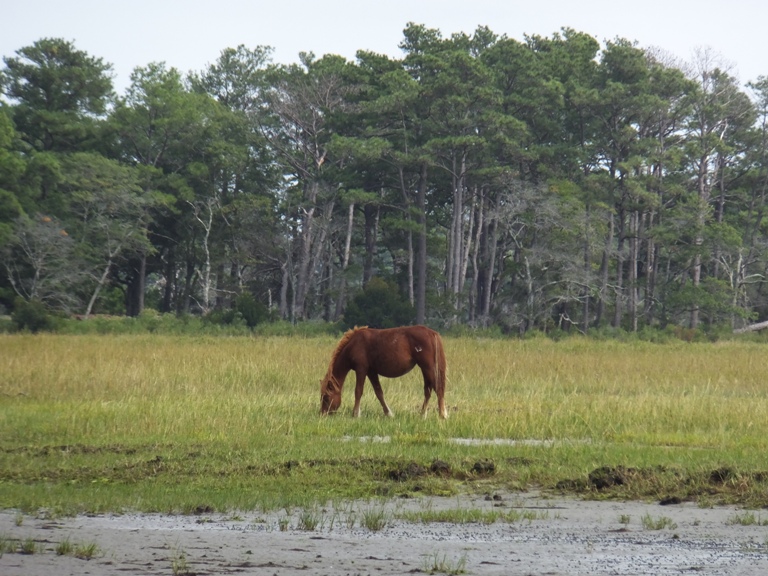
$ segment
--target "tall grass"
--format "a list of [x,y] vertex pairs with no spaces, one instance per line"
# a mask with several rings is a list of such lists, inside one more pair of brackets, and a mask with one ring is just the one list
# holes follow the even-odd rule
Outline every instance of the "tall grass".
[[[473,478],[470,464],[480,457],[497,461],[496,482],[514,488],[533,484],[554,485],[559,479],[583,477],[596,466],[675,467],[692,474],[723,466],[752,473],[768,469],[764,457],[768,443],[768,370],[764,345],[744,342],[657,344],[536,339],[519,341],[465,337],[445,338],[449,367],[447,396],[450,418],[444,422],[437,419],[434,400],[426,419],[419,418],[423,386],[418,369],[402,378],[384,381],[384,394],[397,417],[386,419],[369,386],[364,393],[361,419],[352,419],[353,377],[347,381],[340,415],[319,417],[319,383],[337,341],[336,337],[205,337],[149,335],[0,335],[0,507],[68,506],[93,510],[128,508],[193,511],[198,505],[220,508],[293,505],[325,498],[368,496],[402,488],[383,488],[391,462],[409,460],[427,464],[437,458],[448,461],[455,472],[450,480],[420,479],[420,489],[455,492],[458,478],[481,484],[493,480]],[[455,438],[553,441],[546,444],[458,445]],[[387,439],[382,442],[342,442],[355,437]],[[752,485],[750,495],[766,490]]]

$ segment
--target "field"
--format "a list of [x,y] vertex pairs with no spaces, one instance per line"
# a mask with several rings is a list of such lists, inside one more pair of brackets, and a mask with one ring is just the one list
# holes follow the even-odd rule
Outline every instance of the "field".
[[734,502],[749,507],[768,506],[768,368],[765,345],[745,342],[656,344],[535,339],[521,340],[446,338],[449,420],[439,421],[434,398],[426,419],[419,416],[423,387],[418,370],[398,380],[383,379],[385,396],[396,417],[386,418],[367,384],[360,419],[351,418],[353,383],[348,379],[340,412],[333,417],[319,417],[319,384],[337,340],[331,337],[205,338],[150,335],[2,335],[0,343],[0,508],[29,512],[45,509],[58,514],[117,512],[215,512],[289,509],[371,498],[416,495],[445,496],[534,489],[598,499],[691,501],[703,506]]

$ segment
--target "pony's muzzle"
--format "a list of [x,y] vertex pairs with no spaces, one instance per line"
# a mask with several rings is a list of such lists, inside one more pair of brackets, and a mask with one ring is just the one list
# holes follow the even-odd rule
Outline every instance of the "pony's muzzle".
[[321,407],[320,414],[323,415],[333,414],[337,411],[341,404],[341,399],[332,396],[324,393],[321,397]]

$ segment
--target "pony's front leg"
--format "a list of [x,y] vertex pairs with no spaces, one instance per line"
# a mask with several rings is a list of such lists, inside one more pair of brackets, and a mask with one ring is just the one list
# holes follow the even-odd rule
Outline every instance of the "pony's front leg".
[[365,379],[366,376],[365,373],[360,373],[356,372],[355,400],[353,411],[353,417],[360,417],[360,405],[364,387]]
[[367,375],[371,381],[375,394],[381,405],[386,416],[390,417],[394,417],[394,413],[392,411],[388,406],[385,401],[382,388],[380,383],[378,374],[372,372]]

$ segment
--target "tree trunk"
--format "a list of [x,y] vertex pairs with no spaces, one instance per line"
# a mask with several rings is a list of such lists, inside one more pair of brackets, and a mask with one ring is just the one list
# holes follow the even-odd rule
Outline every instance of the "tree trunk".
[[483,305],[482,310],[483,322],[486,327],[490,325],[490,313],[492,298],[495,269],[496,256],[498,243],[497,230],[497,219],[494,218],[491,222],[489,229],[487,243],[489,254],[487,269],[485,276]]
[[638,326],[638,315],[637,311],[638,303],[638,253],[639,215],[637,210],[632,210],[629,216],[630,237],[629,240],[629,256],[628,293],[629,302],[628,306],[629,310],[631,330],[636,333]]
[[161,312],[168,313],[172,311],[172,307],[174,300],[174,296],[177,295],[177,283],[176,264],[175,257],[176,253],[175,248],[171,247],[166,251],[166,263],[164,273],[165,279],[165,283],[161,308]]
[[485,188],[481,186],[477,200],[478,206],[476,214],[477,219],[475,236],[473,244],[472,255],[472,263],[473,275],[469,297],[468,310],[470,323],[475,324],[479,306],[479,256],[482,236],[485,226],[484,218],[485,202]]
[[[407,272],[408,278],[408,289],[409,301],[412,306],[415,306],[414,275],[414,263],[415,257],[413,243],[413,233],[409,225],[407,235],[408,259],[408,268]],[[405,208],[406,221],[411,223],[411,200],[408,189],[405,183],[403,167],[399,166],[398,171],[401,191]]]
[[289,263],[286,261],[281,264],[281,279],[280,294],[279,313],[281,318],[286,319],[289,317],[288,290],[290,283]]
[[421,166],[416,202],[416,206],[418,210],[417,222],[419,226],[418,247],[416,262],[416,320],[417,324],[424,324],[426,320],[426,297],[427,275],[427,230],[426,207],[426,198],[428,167],[425,161]]
[[589,233],[590,227],[590,206],[588,202],[585,207],[584,222],[583,268],[584,278],[584,286],[582,290],[582,332],[586,334],[589,327],[590,303],[589,284],[591,260],[590,239]]
[[364,206],[365,230],[365,253],[363,269],[363,285],[366,285],[374,275],[374,265],[377,246],[377,241],[378,225],[380,209],[378,205],[368,204]]
[[134,317],[138,316],[144,310],[144,297],[146,270],[146,255],[141,255],[131,268],[132,273],[127,285],[126,292],[126,315]]
[[83,318],[87,320],[91,313],[94,305],[98,297],[103,286],[106,282],[112,263],[111,258],[107,263],[100,277],[88,303],[84,314]]
[[613,211],[609,216],[609,228],[602,257],[600,272],[601,276],[599,297],[598,302],[598,307],[596,315],[596,323],[599,327],[605,314],[606,301],[608,297],[609,285],[610,254],[613,246],[615,222]]
[[333,320],[338,320],[344,310],[346,298],[346,286],[347,282],[346,273],[350,257],[351,247],[351,242],[354,223],[354,215],[355,203],[350,203],[348,214],[347,230],[342,258],[338,294]]
[[768,327],[768,321],[753,324],[740,328],[732,330],[734,334],[738,334],[762,330]]
[[616,265],[616,288],[615,307],[613,325],[616,328],[621,327],[623,316],[623,307],[625,298],[624,277],[624,265],[625,261],[624,248],[626,236],[625,221],[625,214],[623,208],[619,208],[618,221],[617,240],[618,238]]

